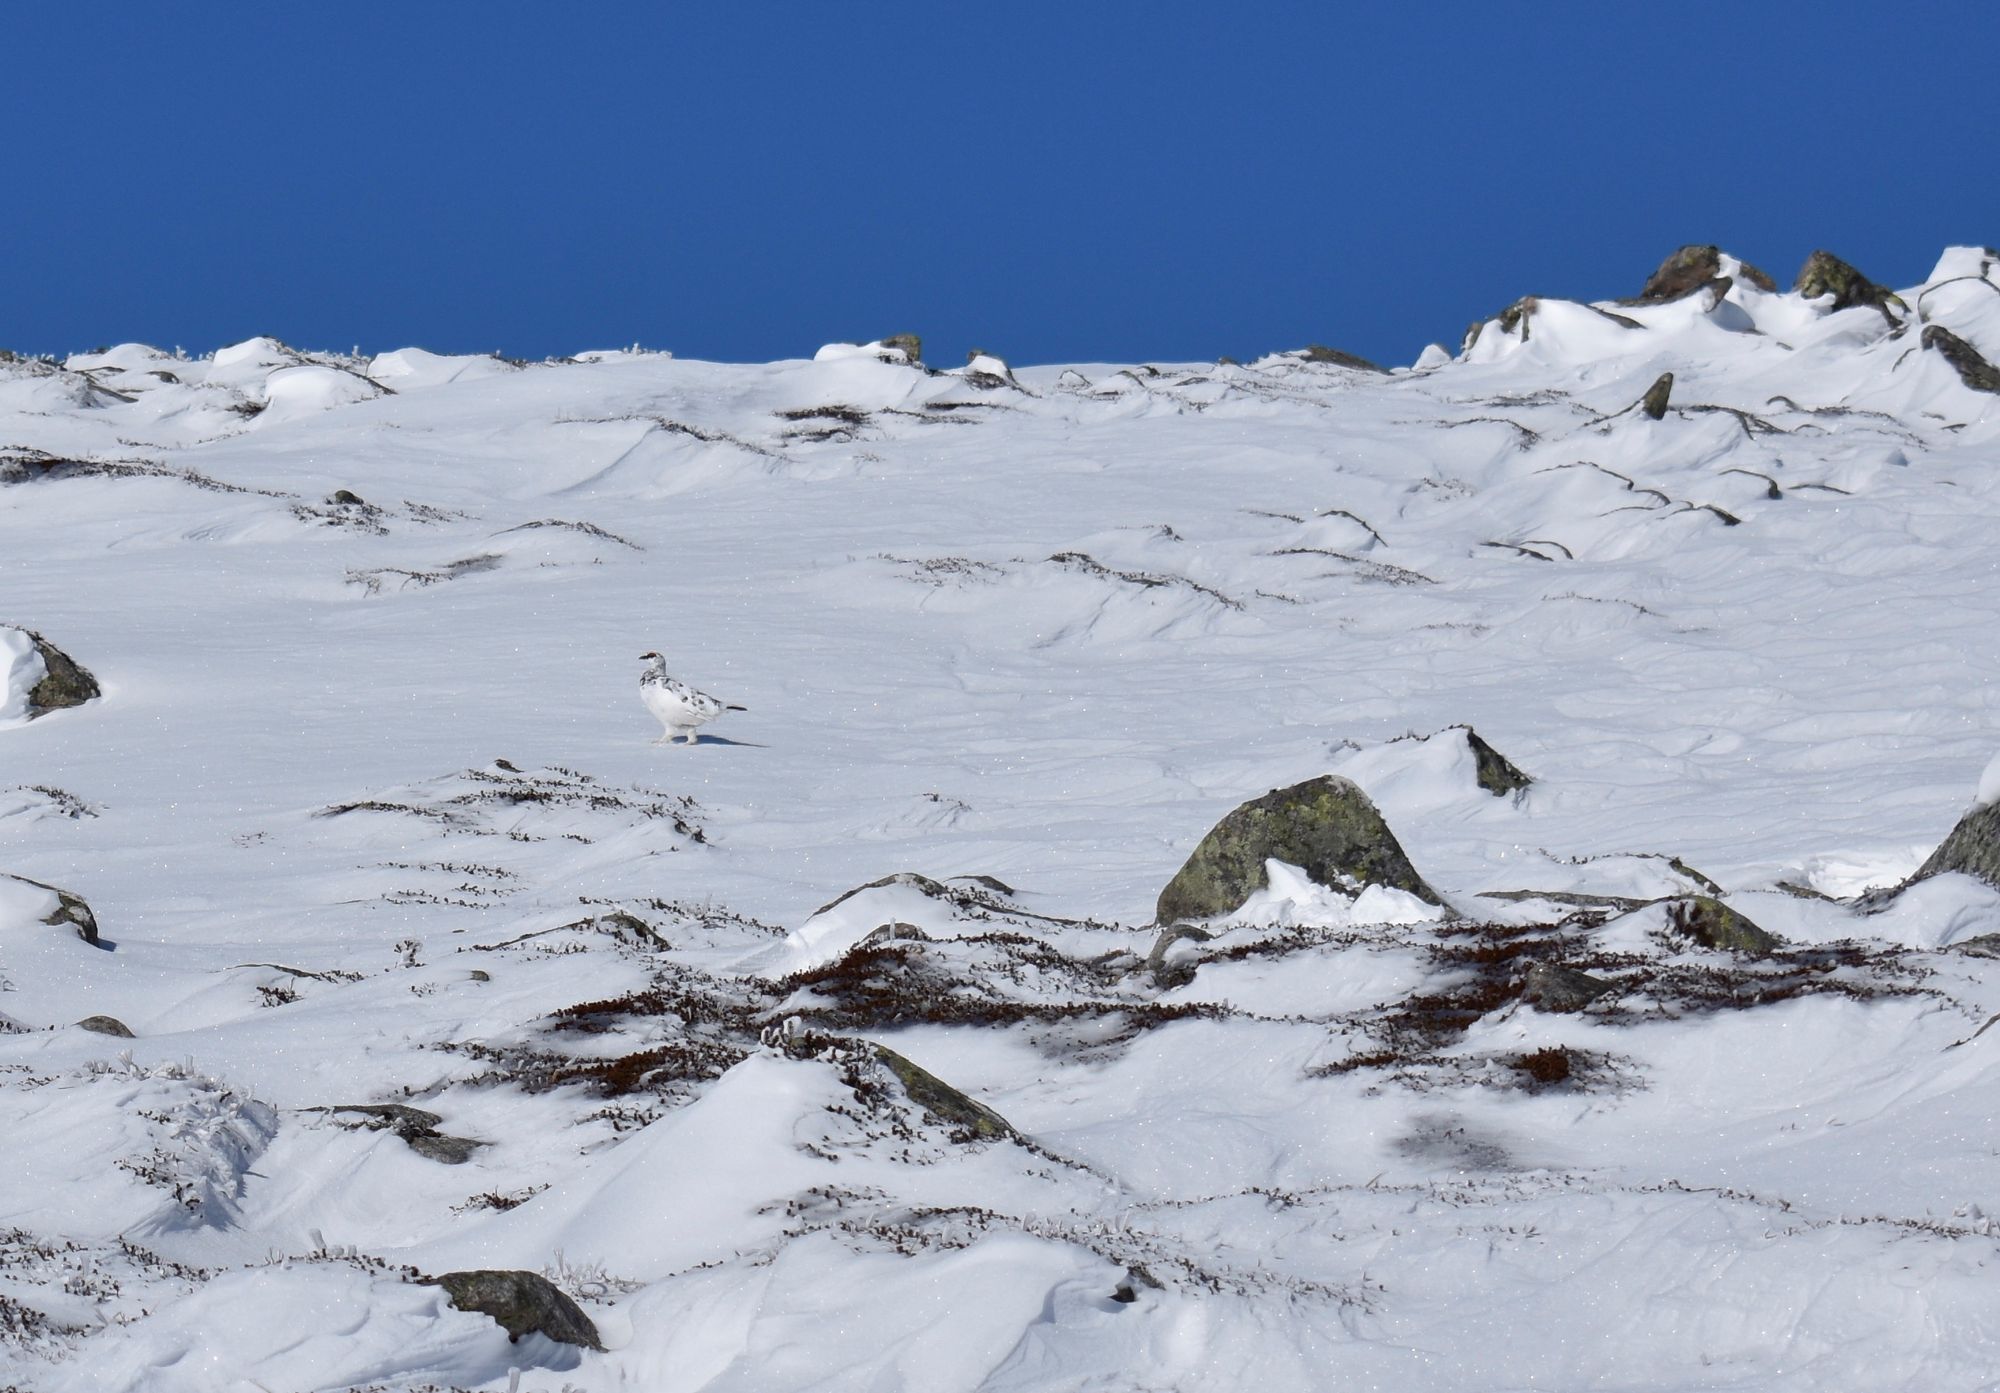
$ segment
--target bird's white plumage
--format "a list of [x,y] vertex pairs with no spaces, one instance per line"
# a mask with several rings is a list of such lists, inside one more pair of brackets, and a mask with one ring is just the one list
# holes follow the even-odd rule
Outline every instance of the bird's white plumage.
[[648,664],[640,676],[640,695],[647,707],[664,726],[660,744],[681,736],[689,744],[696,743],[696,729],[726,711],[745,709],[738,706],[731,706],[667,674],[662,657],[657,652],[643,655]]

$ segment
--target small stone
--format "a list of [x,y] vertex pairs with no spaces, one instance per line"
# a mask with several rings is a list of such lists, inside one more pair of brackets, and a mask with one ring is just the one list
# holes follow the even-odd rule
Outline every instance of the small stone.
[[1385,369],[1372,361],[1346,351],[1318,344],[1312,344],[1300,351],[1304,361],[1320,364],[1326,364],[1375,373],[1385,373]]
[[1534,783],[1534,779],[1516,766],[1487,742],[1470,726],[1463,727],[1467,743],[1475,758],[1477,783],[1483,789],[1497,797],[1503,797],[1524,790]]
[[131,1030],[115,1017],[100,1014],[86,1017],[75,1023],[78,1028],[98,1034],[121,1038],[136,1038]]

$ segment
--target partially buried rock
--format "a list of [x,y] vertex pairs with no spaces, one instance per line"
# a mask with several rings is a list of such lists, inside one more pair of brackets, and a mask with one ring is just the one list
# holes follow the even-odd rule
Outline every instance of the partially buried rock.
[[921,362],[922,346],[920,335],[904,333],[889,336],[879,341],[882,347],[893,350],[900,350],[909,364],[916,365]]
[[1522,998],[1539,1009],[1551,1012],[1574,1012],[1582,1009],[1600,996],[1614,989],[1615,984],[1560,965],[1537,963],[1528,969]]
[[878,1058],[896,1077],[911,1100],[941,1122],[966,1129],[982,1138],[993,1139],[1018,1136],[1016,1129],[1001,1115],[939,1079],[896,1052],[878,1044],[873,1047]]
[[1966,387],[1983,392],[2000,393],[2000,372],[1968,342],[1938,324],[1924,328],[1921,341],[1923,347],[1937,352],[1951,365]]
[[1340,776],[1327,775],[1269,793],[1238,806],[1209,832],[1157,899],[1156,923],[1208,918],[1233,912],[1267,883],[1264,863],[1272,858],[1299,867],[1316,883],[1335,887],[1349,881],[1401,890],[1437,906],[1443,899],[1420,877],[1378,811],[1359,786]]
[[78,1028],[94,1033],[119,1038],[135,1038],[134,1032],[113,1016],[99,1014],[86,1017],[75,1023]]
[[1716,898],[1705,896],[1693,896],[1671,903],[1668,914],[1671,927],[1706,947],[1758,956],[1766,955],[1782,947],[1782,941]]
[[1832,310],[1866,306],[1877,308],[1893,323],[1890,307],[1905,308],[1904,302],[1890,290],[1871,281],[1850,264],[1823,250],[1816,250],[1808,257],[1795,283],[1796,292],[1809,299],[1827,295],[1833,296]]
[[594,1323],[572,1299],[539,1274],[516,1270],[470,1270],[443,1274],[428,1281],[444,1288],[454,1308],[489,1316],[507,1330],[512,1342],[530,1334],[540,1334],[551,1340],[594,1350],[604,1349]]

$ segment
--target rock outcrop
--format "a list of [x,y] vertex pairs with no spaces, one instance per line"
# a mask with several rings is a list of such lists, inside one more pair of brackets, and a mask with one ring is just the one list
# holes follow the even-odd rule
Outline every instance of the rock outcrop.
[[470,1270],[447,1273],[426,1281],[443,1287],[455,1309],[489,1316],[507,1330],[513,1342],[529,1334],[540,1334],[554,1341],[596,1350],[604,1349],[594,1323],[572,1299],[539,1274],[516,1270]]
[[1231,913],[1267,884],[1264,863],[1273,858],[1301,868],[1314,882],[1335,887],[1349,881],[1398,889],[1437,906],[1444,900],[1418,874],[1377,809],[1361,788],[1346,778],[1328,775],[1275,791],[1241,805],[1216,824],[1157,898],[1156,922],[1164,924]]

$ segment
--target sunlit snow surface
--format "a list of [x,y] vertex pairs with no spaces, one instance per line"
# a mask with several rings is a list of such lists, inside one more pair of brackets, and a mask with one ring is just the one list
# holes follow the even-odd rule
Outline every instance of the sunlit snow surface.
[[[102,942],[47,923],[49,892],[0,879],[0,1384],[107,1391],[452,1387],[597,1390],[1984,1389],[2000,1381],[2000,1032],[1992,960],[1953,947],[2000,930],[2000,895],[1959,876],[1925,882],[1872,916],[1841,899],[1903,879],[2000,780],[2000,398],[1971,391],[1907,318],[1756,292],[1739,276],[1727,299],[1593,308],[1544,299],[1527,327],[1386,376],[1301,360],[926,372],[864,347],[753,367],[620,352],[533,366],[407,350],[365,361],[254,341],[193,361],[130,344],[63,365],[0,364],[0,623],[33,628],[97,675],[102,699],[26,720],[27,651],[0,628],[0,869],[88,899]],[[1244,799],[1328,772],[1360,782],[1457,919],[1390,890],[1315,886],[1281,862],[1243,914],[1148,960],[1154,899],[1209,826]],[[470,1266],[541,1270],[585,1303],[608,1351],[519,1342],[406,1277]],[[1506,993],[1419,1047],[1391,1029],[1400,1014],[1506,969],[1514,934],[1620,979],[1621,991],[1581,1014],[1547,1014]],[[2000,361],[2000,273],[1958,248],[1904,304]],[[880,1041],[1001,1113],[1027,1140],[970,1141],[875,1081],[859,1039]],[[1676,936],[1660,898],[1709,890],[1798,950],[1746,988],[1741,961]],[[681,678],[744,704],[687,746],[659,748],[636,679],[651,649]],[[480,1147],[452,1166],[322,1108],[392,1101]],[[1506,798],[1476,786],[1465,723],[1537,780]],[[900,1016],[868,994],[904,972],[933,995]],[[1538,1085],[1519,1060],[1562,1048],[1577,1074]],[[1670,369],[1674,404],[1658,423],[1628,408]],[[101,1013],[136,1039],[74,1028]]]

